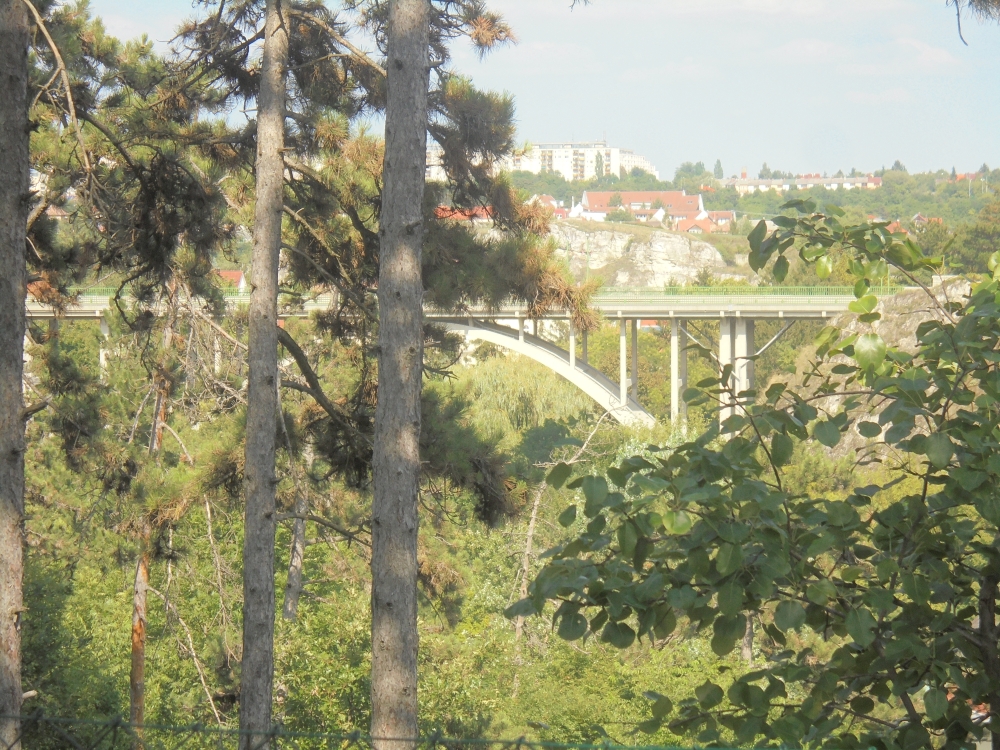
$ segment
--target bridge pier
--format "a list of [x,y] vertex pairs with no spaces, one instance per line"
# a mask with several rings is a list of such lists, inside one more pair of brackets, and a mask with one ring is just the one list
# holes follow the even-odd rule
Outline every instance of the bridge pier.
[[740,399],[741,394],[754,388],[754,362],[751,358],[756,354],[754,340],[755,320],[739,317],[735,322],[734,355],[734,369],[735,391],[738,401],[745,402],[746,398]]
[[105,317],[101,316],[99,319],[100,329],[102,335],[102,339],[99,351],[99,366],[100,378],[102,382],[106,382],[107,372],[107,350],[106,346],[110,333],[109,327]]
[[687,353],[686,349],[687,321],[679,320],[675,317],[671,319],[671,421],[674,426],[686,421],[686,404],[681,397],[687,385]]
[[627,327],[627,321],[623,317],[620,321],[620,345],[619,349],[620,359],[620,396],[619,400],[621,405],[626,405],[628,400],[628,385],[627,381],[628,377],[627,366],[627,343],[626,339]]
[[639,319],[632,319],[632,332],[631,373],[631,392],[632,398],[638,401],[638,337]]
[[[727,317],[723,312],[720,321],[720,330],[718,363],[720,375],[724,374],[727,367],[733,368],[735,328],[735,318]],[[720,412],[719,417],[720,425],[724,424],[728,418],[735,413],[734,402],[730,389],[734,386],[732,375],[721,384],[723,390],[720,396]]]
[[737,404],[747,403],[748,398],[740,395],[754,388],[754,361],[750,358],[757,354],[754,341],[755,321],[741,316],[727,317],[723,314],[720,320],[719,363],[720,373],[728,365],[732,367],[729,379],[721,385],[727,390],[721,394],[720,425],[724,424],[727,419],[737,413]]
[[576,364],[576,333],[574,324],[572,318],[569,319],[569,354],[570,368],[575,370]]

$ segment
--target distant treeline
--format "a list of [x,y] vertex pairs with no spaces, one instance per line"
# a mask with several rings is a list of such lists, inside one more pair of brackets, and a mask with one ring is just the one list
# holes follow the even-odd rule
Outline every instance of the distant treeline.
[[546,193],[570,205],[572,200],[579,201],[585,190],[666,190],[683,189],[690,193],[703,192],[706,208],[713,210],[735,210],[742,214],[761,216],[778,214],[781,204],[794,197],[813,197],[823,204],[832,202],[863,218],[869,215],[905,223],[918,214],[931,218],[939,218],[951,227],[972,222],[986,205],[996,199],[1000,188],[1000,168],[981,174],[972,183],[967,179],[956,180],[951,173],[943,170],[932,173],[909,174],[901,170],[882,171],[883,187],[873,190],[829,190],[822,188],[781,193],[771,191],[741,196],[732,188],[726,188],[699,164],[685,164],[678,168],[672,181],[660,180],[638,169],[623,177],[609,175],[586,181],[568,181],[557,173],[534,174],[520,171],[512,173],[513,185],[531,194]]

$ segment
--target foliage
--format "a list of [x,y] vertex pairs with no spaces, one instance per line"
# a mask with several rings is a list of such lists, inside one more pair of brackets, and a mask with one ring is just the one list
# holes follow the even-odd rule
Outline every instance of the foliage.
[[608,212],[605,217],[605,220],[609,222],[616,223],[634,221],[635,217],[626,209],[618,207]]
[[[844,224],[839,210],[818,214],[814,203],[794,201],[786,205],[799,215],[777,219],[778,229],[768,237],[763,222],[751,233],[751,265],[779,264],[793,248],[806,263],[822,264],[833,247],[845,249],[856,284],[858,330],[825,329],[816,341],[819,360],[804,378],[805,391],[772,384],[761,400],[744,393],[740,411],[722,427],[731,439],[718,443],[715,429],[681,446],[623,460],[602,473],[579,476],[568,485],[584,494],[563,516],[584,518],[578,534],[547,553],[550,561],[532,583],[529,597],[510,608],[507,615],[541,612],[549,599],[556,603],[552,624],[565,639],[593,638],[625,649],[639,638],[665,638],[683,622],[712,635],[712,649],[721,656],[730,653],[745,634],[748,612],[761,619],[769,639],[783,647],[764,666],[732,678],[727,689],[710,678],[691,694],[650,695],[652,716],[640,727],[651,732],[663,725],[678,733],[696,732],[700,742],[718,742],[726,731],[739,743],[764,742],[839,747],[962,747],[984,730],[973,709],[985,703],[992,718],[1000,711],[997,599],[1000,576],[1000,523],[993,486],[997,472],[1000,373],[993,354],[1000,348],[1000,282],[990,279],[974,285],[965,301],[948,303],[929,296],[935,315],[918,326],[915,352],[888,346],[872,328],[880,316],[871,289],[891,268],[910,278],[940,262],[878,223]],[[789,482],[800,446],[813,442],[833,448],[851,431],[868,440],[860,459],[881,469],[868,475],[871,483],[836,496],[815,491],[808,482]],[[685,395],[694,403],[723,398],[722,380],[706,380]],[[561,486],[569,471],[553,471],[552,484]]]

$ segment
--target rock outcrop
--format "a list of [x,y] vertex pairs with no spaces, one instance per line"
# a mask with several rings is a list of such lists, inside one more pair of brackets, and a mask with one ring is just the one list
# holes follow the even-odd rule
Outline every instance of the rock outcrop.
[[576,279],[600,276],[607,286],[656,287],[693,281],[700,271],[707,270],[717,278],[744,278],[747,273],[739,267],[727,265],[721,253],[709,243],[685,235],[643,227],[634,233],[624,228],[613,228],[597,230],[582,229],[563,222],[553,222],[551,232]]

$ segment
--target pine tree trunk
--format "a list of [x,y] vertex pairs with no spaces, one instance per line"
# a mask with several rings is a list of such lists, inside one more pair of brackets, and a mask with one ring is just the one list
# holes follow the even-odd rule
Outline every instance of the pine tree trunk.
[[[22,610],[24,491],[24,430],[22,389],[26,280],[25,253],[29,198],[29,161],[27,81],[28,17],[23,0],[0,0],[0,154],[0,716],[20,715],[22,705],[20,626]],[[0,746],[18,748],[19,721],[0,718]]]
[[989,695],[990,717],[988,726],[992,750],[1000,750],[1000,652],[998,652],[998,640],[1000,640],[1000,631],[997,626],[996,615],[999,577],[993,573],[984,574],[980,584],[979,611],[979,635],[984,643],[983,656],[984,671],[991,687]]
[[279,423],[289,457],[289,470],[295,485],[295,494],[294,515],[289,562],[282,612],[284,619],[294,621],[297,616],[297,609],[303,588],[304,574],[304,555],[306,544],[306,523],[305,518],[309,510],[308,496],[296,477],[295,458],[283,413]]
[[[149,581],[149,541],[148,536],[143,540],[137,562],[133,590],[133,607],[131,641],[130,700],[129,722],[135,725],[144,724],[144,678],[147,612],[147,596]],[[141,731],[138,731],[132,747],[141,748]]]
[[380,233],[378,392],[375,424],[373,465],[374,493],[372,515],[372,733],[374,750],[404,750],[414,744],[384,739],[417,737],[417,497],[419,481],[420,399],[423,355],[421,249],[423,236],[422,207],[425,177],[427,112],[429,73],[430,0],[391,0],[389,11],[384,183]]
[[248,394],[245,459],[246,503],[243,560],[243,658],[241,668],[240,719],[240,749],[268,747],[262,737],[271,727],[275,601],[274,578],[275,512],[275,450],[277,403],[277,295],[283,197],[283,162],[286,78],[288,59],[288,30],[281,0],[267,0],[264,45],[257,118],[256,191],[251,278],[252,287],[249,313]]

